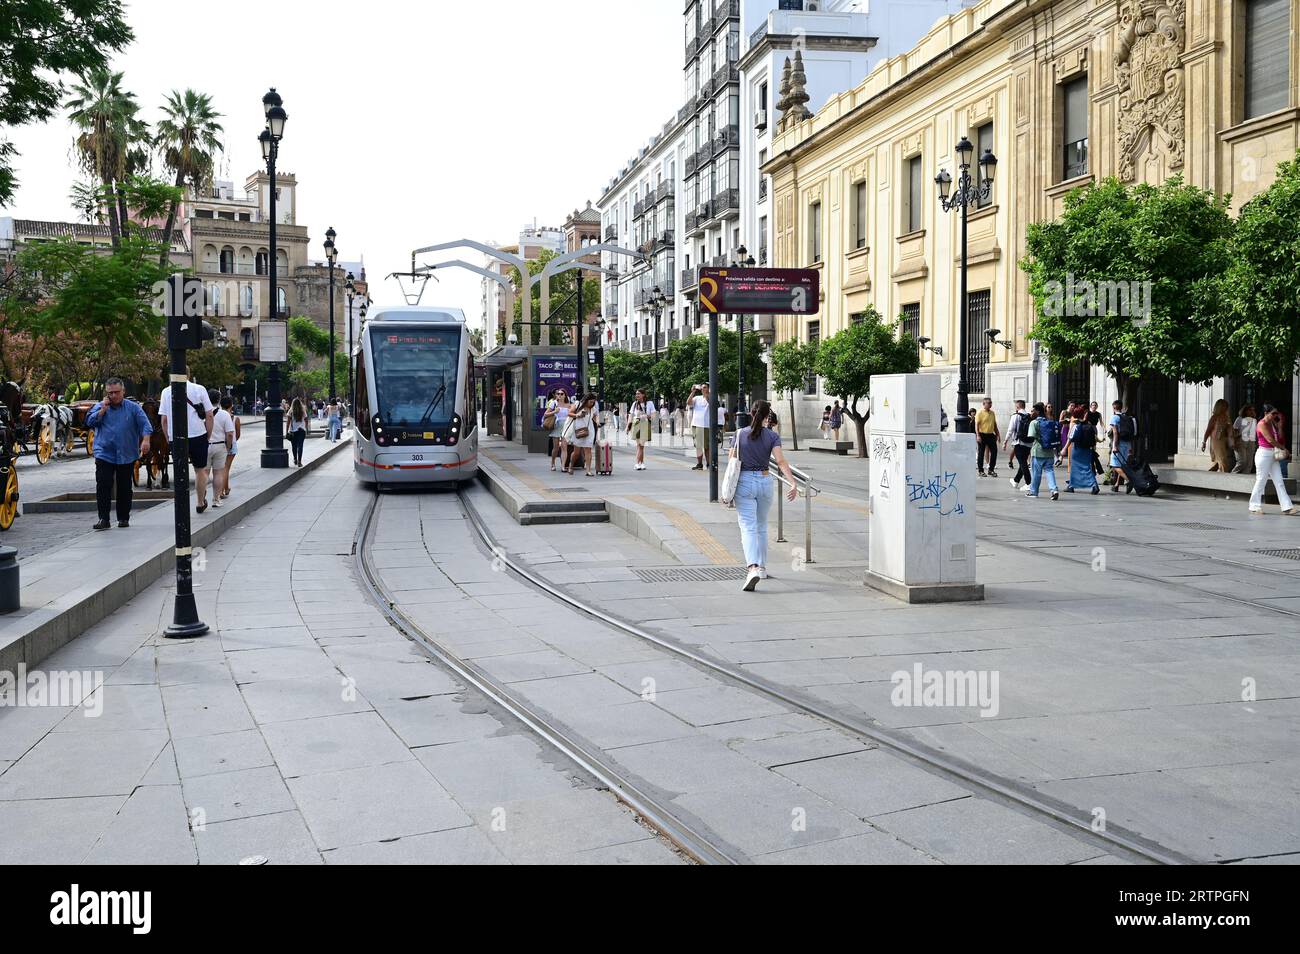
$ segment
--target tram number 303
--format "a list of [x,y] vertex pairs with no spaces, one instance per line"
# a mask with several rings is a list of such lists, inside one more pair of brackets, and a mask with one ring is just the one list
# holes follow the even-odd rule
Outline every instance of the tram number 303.
[[410,456],[412,461],[422,461],[425,459],[423,454],[414,454]]

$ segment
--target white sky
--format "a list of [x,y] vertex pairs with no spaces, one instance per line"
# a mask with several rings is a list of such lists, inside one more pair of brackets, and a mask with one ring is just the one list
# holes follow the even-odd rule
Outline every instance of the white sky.
[[[364,254],[373,299],[401,303],[397,282],[382,280],[389,271],[409,269],[411,248],[462,238],[513,243],[525,221],[558,226],[575,207],[582,208],[682,104],[683,0],[371,0],[366,2],[133,0],[127,14],[137,40],[114,62],[151,123],[167,90],[189,87],[210,94],[222,115],[226,153],[217,177],[234,180],[240,196],[244,178],[260,164],[261,96],[276,85],[289,115],[278,168],[296,174],[299,184],[298,223],[310,227],[312,258],[321,258],[325,229],[334,226],[341,260],[355,261]],[[1,130],[20,149],[15,204],[0,213],[21,218],[76,220],[66,195],[77,174],[70,155],[71,128],[61,117],[46,124]],[[480,314],[479,279],[464,270],[448,270],[426,290],[423,303],[461,306],[472,320]],[[466,252],[440,255],[481,263],[479,254]]]

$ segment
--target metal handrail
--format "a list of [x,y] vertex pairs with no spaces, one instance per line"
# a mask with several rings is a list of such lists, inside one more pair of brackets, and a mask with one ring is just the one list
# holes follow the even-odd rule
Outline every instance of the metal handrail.
[[[786,461],[795,480],[794,486],[797,492],[802,484],[804,502],[805,534],[805,550],[803,562],[813,564],[813,540],[812,499],[822,492],[812,482],[810,475]],[[776,542],[786,542],[784,535],[784,493],[777,492],[778,524]],[[771,471],[781,485],[790,486],[783,476],[778,462],[773,456],[769,461]]]

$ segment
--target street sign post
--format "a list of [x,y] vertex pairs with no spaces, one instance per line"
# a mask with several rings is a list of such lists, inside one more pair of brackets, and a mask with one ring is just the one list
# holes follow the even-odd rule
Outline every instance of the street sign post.
[[188,380],[186,352],[201,347],[203,288],[201,280],[176,273],[169,281],[166,310],[170,364],[170,384],[172,433],[173,480],[175,527],[176,586],[172,623],[164,631],[165,637],[186,638],[203,635],[209,628],[199,617],[193,592],[191,528],[189,507],[188,400],[187,390]]
[[701,268],[699,272],[698,293],[699,307],[709,314],[812,315],[819,311],[820,272],[814,269],[716,268]]

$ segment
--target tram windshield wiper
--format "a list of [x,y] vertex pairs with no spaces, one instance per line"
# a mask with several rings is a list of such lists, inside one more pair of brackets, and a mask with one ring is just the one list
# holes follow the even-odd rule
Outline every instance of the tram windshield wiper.
[[427,421],[432,413],[441,403],[445,395],[446,389],[445,377],[439,388],[434,395],[422,416],[422,420]]

